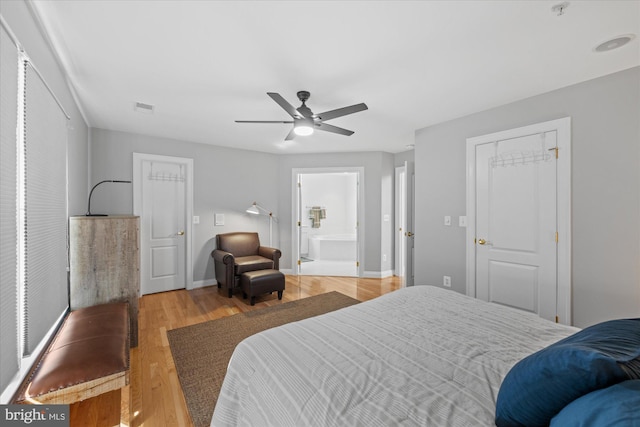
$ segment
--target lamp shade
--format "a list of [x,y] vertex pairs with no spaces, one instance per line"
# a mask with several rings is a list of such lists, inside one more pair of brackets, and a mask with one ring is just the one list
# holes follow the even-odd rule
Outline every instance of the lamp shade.
[[247,208],[246,212],[252,214],[257,215],[260,213],[257,206],[255,202],[248,208]]
[[257,204],[257,202],[253,202],[253,204],[248,208],[246,210],[247,213],[255,215],[259,215],[261,214],[269,217],[269,245],[271,248],[272,242],[272,230],[273,222],[275,218],[271,212],[267,210],[263,207]]

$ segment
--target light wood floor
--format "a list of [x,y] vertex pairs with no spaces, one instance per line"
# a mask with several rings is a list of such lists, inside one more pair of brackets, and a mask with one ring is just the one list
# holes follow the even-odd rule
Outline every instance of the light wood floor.
[[[283,301],[278,300],[275,293],[257,299],[255,306],[251,306],[237,293],[230,300],[216,287],[207,287],[191,291],[181,290],[143,296],[139,305],[139,346],[131,350],[130,377],[131,401],[131,426],[159,427],[192,426],[182,393],[165,331],[247,311],[332,291],[337,291],[361,301],[365,301],[395,290],[401,287],[401,280],[397,277],[382,279],[367,279],[340,277],[287,276]],[[86,426],[105,427],[118,426],[120,422],[120,391],[114,391],[70,406],[70,426]]]

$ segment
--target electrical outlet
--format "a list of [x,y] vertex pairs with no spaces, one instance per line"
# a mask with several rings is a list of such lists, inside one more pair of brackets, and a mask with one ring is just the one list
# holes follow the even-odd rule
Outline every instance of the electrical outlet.
[[386,262],[387,260],[387,255],[385,254],[384,253],[382,258],[383,262]]
[[451,224],[451,216],[445,216],[444,219],[444,225],[446,226],[450,226]]
[[446,287],[451,287],[451,277],[449,276],[443,276],[443,286]]

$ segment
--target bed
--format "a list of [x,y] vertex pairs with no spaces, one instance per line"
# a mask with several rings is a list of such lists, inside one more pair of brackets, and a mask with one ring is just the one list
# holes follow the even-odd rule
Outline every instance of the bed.
[[553,323],[522,311],[477,300],[455,292],[431,286],[417,286],[398,290],[370,301],[323,315],[271,329],[250,337],[238,345],[230,361],[210,425],[218,427],[227,426],[490,426],[496,424],[496,403],[502,382],[514,364],[548,346],[577,332],[577,328]]

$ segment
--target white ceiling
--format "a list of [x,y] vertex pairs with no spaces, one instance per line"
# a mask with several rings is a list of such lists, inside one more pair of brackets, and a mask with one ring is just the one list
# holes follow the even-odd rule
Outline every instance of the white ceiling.
[[[639,65],[640,61],[640,1],[572,1],[561,17],[551,10],[559,1],[100,1],[32,1],[76,93],[89,125],[94,127],[274,153],[306,153],[360,151],[402,152],[412,143],[417,129]],[[278,92],[297,108],[300,104],[295,95],[300,89],[312,92],[307,104],[315,113],[364,102],[370,109],[328,122],[356,132],[349,137],[317,131],[311,136],[284,142],[291,124],[237,124],[233,120],[287,120],[291,118],[265,92]],[[593,48],[604,41],[629,32],[637,36],[627,46],[605,53],[595,53]],[[134,112],[135,101],[155,105],[154,115]]]

